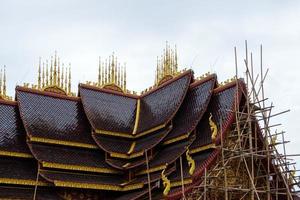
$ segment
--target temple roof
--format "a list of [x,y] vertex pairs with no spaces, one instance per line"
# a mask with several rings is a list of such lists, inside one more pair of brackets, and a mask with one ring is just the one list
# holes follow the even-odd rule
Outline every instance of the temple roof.
[[17,87],[16,90],[17,100],[19,105],[20,113],[22,119],[28,136],[31,141],[71,146],[75,146],[89,148],[97,148],[90,134],[90,126],[87,120],[81,104],[80,98],[61,95],[48,92],[42,92],[37,90],[21,87]]
[[19,114],[17,103],[18,102],[4,100],[0,100],[0,155],[19,157],[24,157],[28,158],[32,157],[28,148],[26,144],[26,133],[21,120]]
[[[34,199],[35,190],[34,188],[30,188],[10,187],[1,187],[0,185],[1,190],[0,195],[0,199],[17,199],[21,200],[30,199]],[[39,188],[36,192],[36,199],[47,200],[61,200],[61,198],[56,192],[54,188]]]
[[[8,184],[19,185],[32,186],[36,185],[37,174],[38,168],[37,161],[36,161],[32,159],[22,158],[4,157],[0,157],[0,184]],[[44,180],[42,179],[39,179],[38,185],[44,186],[49,184]]]
[[88,86],[81,84],[79,88],[79,92],[82,99],[83,105],[88,118],[92,126],[96,133],[114,136],[118,136],[132,138],[141,136],[164,127],[168,124],[173,117],[180,106],[184,98],[190,83],[192,74],[190,70],[164,83],[158,87],[140,96],[128,95],[124,95],[120,93],[112,92],[94,87]]
[[145,132],[167,124],[174,116],[178,110],[184,99],[190,84],[192,76],[192,72],[189,70],[166,82],[161,85],[157,88],[142,95],[141,98],[139,118],[138,123],[137,134]]
[[144,151],[150,150],[162,141],[172,128],[171,124],[168,127],[155,131],[151,134],[141,137],[135,139],[123,138],[121,139],[114,137],[102,135],[95,133],[93,133],[93,137],[100,148],[109,153],[111,157],[122,158],[130,159],[144,155]]
[[43,144],[29,143],[29,146],[35,158],[40,162],[42,167],[55,169],[66,170],[83,171],[88,172],[101,173],[122,174],[122,172],[117,170],[113,168],[105,162],[105,156],[103,151],[94,149],[90,149],[76,148],[60,146],[47,145]]
[[[207,110],[200,122],[198,124],[196,130],[196,138],[190,148],[192,153],[195,153],[202,150],[206,145],[210,145],[213,143],[218,142],[221,129],[225,133],[232,122],[233,122],[235,115],[232,111],[234,108],[234,106],[238,106],[242,96],[242,91],[241,80],[239,86],[236,85],[236,81],[226,85],[227,86],[222,86],[216,89],[215,89]],[[217,141],[212,141],[212,134],[210,125],[209,121],[210,116],[212,116],[212,120],[218,126]]]
[[205,112],[211,97],[213,89],[215,85],[216,81],[216,75],[211,75],[201,80],[197,80],[191,84],[186,96],[180,108],[176,114],[173,120],[173,128],[172,130],[163,141],[166,145],[179,140],[187,138],[192,131],[193,131]]
[[92,175],[79,173],[61,172],[57,172],[46,170],[42,170],[41,175],[47,180],[51,182],[56,186],[61,187],[79,188],[90,189],[104,190],[121,191],[125,191],[139,189],[143,187],[145,185],[142,183],[132,183],[132,184],[125,179],[122,178],[118,176],[108,175],[103,174],[103,175],[97,174],[99,175],[90,174]]

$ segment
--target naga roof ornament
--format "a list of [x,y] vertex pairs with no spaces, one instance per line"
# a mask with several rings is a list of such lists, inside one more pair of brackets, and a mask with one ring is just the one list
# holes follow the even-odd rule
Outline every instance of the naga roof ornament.
[[[71,63],[69,63],[66,67],[64,63],[61,63],[60,59],[57,55],[57,54],[56,50],[53,58],[51,55],[50,68],[49,70],[49,64],[48,60],[44,61],[42,61],[41,57],[39,58],[38,73],[38,77],[37,84],[32,84],[32,88],[35,89],[42,91],[50,92],[69,96],[75,96],[75,95],[71,90]],[[24,87],[29,87],[29,83],[24,83]]]

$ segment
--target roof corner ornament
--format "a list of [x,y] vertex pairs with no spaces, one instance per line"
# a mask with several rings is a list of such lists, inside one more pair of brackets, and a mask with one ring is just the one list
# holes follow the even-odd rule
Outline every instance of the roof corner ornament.
[[157,86],[166,81],[172,78],[178,74],[178,62],[177,49],[176,44],[174,50],[171,49],[167,41],[166,43],[166,47],[163,52],[163,54],[160,60],[158,56],[157,59],[156,74],[155,81],[155,85]]
[[165,174],[165,171],[168,165],[167,162],[165,166],[165,167],[161,173],[161,175],[163,183],[164,188],[163,195],[166,196],[167,196],[170,191],[171,187],[171,183],[170,181]]
[[193,175],[195,170],[195,162],[191,156],[190,155],[189,149],[187,148],[186,154],[186,158],[188,162],[189,168],[190,166],[189,173],[191,175]]
[[[64,66],[64,63],[61,64],[60,59],[57,55],[57,53],[55,50],[55,56],[51,56],[50,65],[50,72],[49,70],[48,61],[47,59],[44,63],[41,58],[40,56],[39,60],[38,71],[38,76],[37,85],[33,84],[32,85],[32,89],[37,89],[42,91],[46,91],[61,94],[71,96],[75,96],[75,94],[71,92],[71,64],[67,67]],[[29,84],[24,83],[24,87],[29,87]]]
[[212,141],[215,142],[217,136],[218,130],[216,123],[211,119],[213,118],[212,113],[210,113],[209,122],[210,128],[212,133],[211,136]]

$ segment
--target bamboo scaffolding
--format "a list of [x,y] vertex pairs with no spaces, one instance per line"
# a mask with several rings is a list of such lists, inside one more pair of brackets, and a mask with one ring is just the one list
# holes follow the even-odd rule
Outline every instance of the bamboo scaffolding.
[[[293,175],[300,170],[290,169],[295,164],[290,157],[295,157],[300,156],[300,154],[292,154],[288,155],[286,152],[286,144],[290,142],[285,140],[284,131],[272,133],[272,129],[281,125],[280,123],[274,124],[270,124],[270,120],[275,117],[280,116],[291,110],[287,110],[272,114],[274,105],[267,106],[268,98],[265,97],[265,92],[264,83],[270,70],[263,71],[263,63],[262,44],[260,47],[260,67],[258,75],[254,75],[253,54],[250,52],[250,63],[247,43],[245,40],[245,57],[244,62],[246,71],[245,76],[245,81],[248,91],[243,93],[246,98],[245,106],[241,108],[236,105],[233,110],[226,110],[235,114],[235,121],[229,135],[224,139],[221,135],[221,144],[215,148],[220,148],[221,153],[216,164],[210,169],[205,169],[204,176],[201,177],[202,183],[194,187],[193,191],[186,199],[221,199],[236,199],[235,196],[239,199],[280,199],[284,196],[288,199],[293,199],[293,195],[298,191],[293,186],[299,186],[300,182],[300,177]],[[242,172],[242,177],[238,177],[242,180],[242,185],[230,183],[229,180],[237,177]],[[236,78],[238,77],[237,52],[236,48],[234,48]],[[234,163],[235,176],[227,173],[233,169],[232,163]],[[258,143],[262,138],[263,136],[263,150]],[[234,141],[234,145],[230,146],[227,140]],[[283,148],[283,153],[279,153],[278,148]],[[281,136],[281,140],[277,142],[277,136]],[[259,135],[257,131],[261,131],[262,136],[257,136]],[[258,122],[262,127],[256,127]]]

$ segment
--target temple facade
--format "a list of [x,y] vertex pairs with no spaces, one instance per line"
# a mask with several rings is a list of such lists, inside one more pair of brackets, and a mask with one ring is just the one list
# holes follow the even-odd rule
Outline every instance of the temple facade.
[[[37,84],[26,84],[16,87],[15,100],[6,95],[6,77],[5,68],[1,71],[0,94],[0,199],[40,199],[53,200],[57,199],[116,200],[139,199],[203,199],[203,196],[195,195],[207,190],[202,185],[208,183],[215,187],[225,184],[229,186],[250,189],[245,199],[289,199],[288,193],[292,190],[291,185],[294,180],[287,179],[273,161],[265,157],[252,159],[252,169],[248,169],[244,162],[239,169],[235,162],[225,161],[223,169],[219,164],[224,153],[223,149],[233,149],[239,144],[241,149],[251,149],[257,152],[262,152],[266,149],[272,149],[276,142],[267,140],[255,116],[251,116],[251,122],[236,121],[241,117],[240,113],[253,113],[258,110],[250,110],[249,95],[245,80],[235,77],[223,83],[218,83],[217,74],[208,73],[197,78],[192,70],[179,70],[176,48],[172,50],[168,44],[162,56],[157,61],[155,80],[153,86],[139,93],[127,89],[126,65],[120,63],[114,54],[107,59],[99,61],[98,81],[94,82],[90,81],[78,84],[78,95],[71,90],[71,66],[62,64],[56,53],[49,61],[39,61]],[[223,190],[216,192],[208,188],[205,199],[240,199],[245,194],[226,190],[227,198]],[[274,184],[286,189],[276,196],[272,191]],[[253,192],[254,185],[269,192]],[[235,134],[241,126],[246,133]],[[211,170],[221,168],[218,174]],[[246,177],[255,174],[255,180]],[[232,151],[230,157],[238,156]]]

